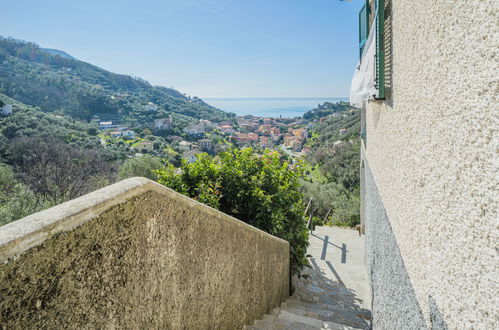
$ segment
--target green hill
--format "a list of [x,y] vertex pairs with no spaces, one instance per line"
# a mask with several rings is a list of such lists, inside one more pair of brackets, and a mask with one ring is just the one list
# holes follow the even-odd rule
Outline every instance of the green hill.
[[[43,49],[34,43],[0,37],[0,92],[25,104],[39,107],[42,111],[54,113],[88,121],[94,116],[120,115],[124,121],[138,125],[149,123],[155,119],[172,115],[181,122],[187,122],[202,118],[214,121],[232,120],[235,115],[224,112],[209,105],[197,98],[191,98],[173,89],[151,85],[145,80],[125,75],[112,73],[91,64],[80,61],[69,56],[61,56],[60,51],[54,52]],[[156,108],[147,107],[148,104],[155,104]]]
[[63,51],[55,49],[47,48],[40,48],[44,51],[49,53],[53,55],[57,55],[67,59],[78,60],[67,53]]

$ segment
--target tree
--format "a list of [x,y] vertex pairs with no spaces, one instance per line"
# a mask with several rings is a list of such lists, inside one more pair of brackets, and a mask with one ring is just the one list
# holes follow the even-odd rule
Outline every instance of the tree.
[[299,179],[304,175],[301,165],[292,165],[282,159],[279,153],[267,150],[261,154],[256,153],[252,148],[242,149],[232,149],[215,157],[204,154],[199,155],[197,161],[193,163],[182,162],[180,169],[170,165],[156,172],[158,176],[158,182],[194,199],[211,206],[269,233],[286,240],[290,243],[291,255],[291,272],[298,275],[307,262],[305,257],[308,240],[302,195],[299,191]]
[[14,173],[10,167],[5,164],[0,164],[0,226],[49,207],[53,206],[53,203],[40,201],[28,187],[17,180]]
[[153,171],[163,169],[164,165],[160,158],[149,155],[144,155],[142,156],[129,159],[124,162],[119,171],[119,178],[124,179],[137,176],[142,177],[148,178],[152,180],[157,180],[157,174]]
[[13,165],[14,169],[21,181],[29,187],[37,196],[41,196],[44,200],[58,203],[67,200],[83,195],[93,190],[106,185],[114,181],[116,169],[114,165],[106,161],[104,153],[98,150],[76,149],[55,139],[27,138],[20,138],[12,142],[9,151],[9,160]]

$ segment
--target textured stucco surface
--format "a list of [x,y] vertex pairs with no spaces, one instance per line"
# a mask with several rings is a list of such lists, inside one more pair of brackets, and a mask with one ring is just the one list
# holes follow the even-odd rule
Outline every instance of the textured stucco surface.
[[498,117],[499,41],[499,5],[497,1],[487,0],[452,1],[421,0],[417,1],[392,1],[393,37],[393,81],[392,98],[384,102],[370,101],[366,111],[368,143],[366,155],[410,280],[427,325],[432,326],[431,310],[438,310],[441,318],[451,328],[498,328],[499,300],[498,245],[499,239],[499,221],[497,210],[499,203]]
[[426,324],[406,270],[394,235],[370,170],[368,162],[364,160],[365,178],[365,189],[366,193],[365,208],[366,226],[365,231],[366,235],[365,254],[366,262],[370,278],[372,294],[372,323],[373,329],[426,329]]
[[173,192],[146,179],[132,178],[96,192],[0,228],[0,256],[6,258],[0,266],[0,324],[9,328],[49,328],[218,329],[236,329],[252,322],[288,298],[289,278],[289,244],[226,215]]

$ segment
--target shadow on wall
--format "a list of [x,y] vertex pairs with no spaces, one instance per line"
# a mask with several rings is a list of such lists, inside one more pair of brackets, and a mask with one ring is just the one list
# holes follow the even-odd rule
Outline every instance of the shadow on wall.
[[[421,307],[418,301],[393,231],[368,164],[365,159],[366,196],[366,252],[367,264],[371,279],[373,327],[383,329],[387,328],[402,329],[427,329],[428,327],[423,315]],[[447,325],[438,309],[435,301],[430,297],[430,319],[432,329],[447,329]]]
[[447,323],[445,321],[433,297],[430,295],[428,298],[428,303],[430,315],[431,325],[431,329],[446,330],[448,329]]

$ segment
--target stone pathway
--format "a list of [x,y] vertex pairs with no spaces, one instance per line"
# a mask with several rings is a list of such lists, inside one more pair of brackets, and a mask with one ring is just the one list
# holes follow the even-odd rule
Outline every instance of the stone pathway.
[[370,329],[370,312],[371,298],[366,269],[364,265],[364,237],[359,237],[358,232],[354,230],[331,227],[316,227],[309,240],[310,244],[308,251],[311,268],[304,271],[310,277],[306,279],[292,279],[295,290],[294,294],[285,302],[251,326],[245,326],[246,329]]

